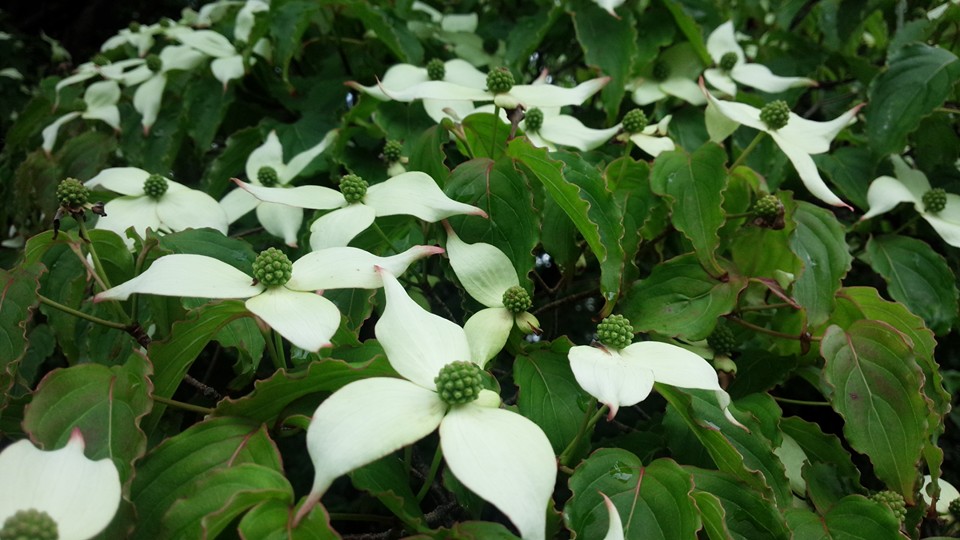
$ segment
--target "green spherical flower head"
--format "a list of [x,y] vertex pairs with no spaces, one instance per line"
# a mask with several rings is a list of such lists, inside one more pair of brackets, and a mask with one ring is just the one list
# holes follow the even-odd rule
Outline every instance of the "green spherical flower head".
[[949,503],[948,508],[948,512],[952,518],[953,517],[955,521],[960,520],[960,499],[954,499]]
[[738,58],[735,52],[729,52],[722,55],[721,59],[718,65],[721,70],[725,71],[729,71],[733,69],[738,62]]
[[500,67],[488,73],[486,81],[487,89],[495,94],[506,93],[514,86],[515,80],[511,72],[506,68]]
[[56,523],[47,513],[34,509],[18,511],[6,519],[0,532],[0,540],[57,540],[59,535]]
[[624,131],[628,133],[637,133],[642,132],[644,128],[649,124],[648,119],[645,114],[641,109],[633,109],[625,115],[622,122]]
[[774,195],[767,195],[757,200],[753,208],[753,213],[758,217],[767,220],[771,220],[776,218],[782,214],[783,210],[783,205],[779,198]]
[[91,60],[92,63],[97,66],[103,66],[107,65],[111,63],[108,57],[102,54],[96,54]]
[[260,253],[253,264],[253,273],[254,277],[258,282],[270,287],[284,285],[290,278],[292,274],[292,264],[288,257],[282,252],[275,248],[269,248]]
[[141,31],[141,26],[139,22],[134,21],[130,23],[129,22],[128,29],[132,32],[137,33]]
[[504,307],[512,313],[517,314],[527,311],[532,305],[532,301],[526,290],[520,286],[513,286],[506,290],[503,295],[502,300]]
[[145,60],[145,64],[150,71],[157,73],[161,71],[163,64],[161,59],[158,55],[154,54],[149,54]]
[[159,25],[163,28],[169,28],[173,26],[175,22],[171,19],[166,17],[164,18],[163,18],[159,21]]
[[385,160],[390,163],[398,162],[402,159],[403,145],[399,140],[388,140],[385,144],[383,150],[383,155]]
[[265,187],[275,187],[279,182],[278,174],[274,168],[269,166],[262,166],[257,173],[257,181]]
[[905,500],[901,494],[887,490],[872,494],[869,499],[886,506],[891,510],[901,523],[903,523],[906,516]]
[[789,120],[790,109],[786,102],[782,100],[778,100],[769,103],[762,108],[760,114],[760,119],[772,130],[777,130],[786,126]]
[[434,58],[427,63],[426,67],[429,79],[435,81],[443,80],[445,76],[445,64],[441,59]]
[[526,131],[534,133],[540,130],[543,123],[544,115],[541,109],[537,108],[533,108],[527,111],[524,118]]
[[359,176],[353,174],[349,174],[342,177],[340,181],[340,189],[345,199],[350,203],[356,203],[361,201],[365,195],[369,184]]
[[143,188],[145,194],[156,199],[160,198],[169,188],[167,180],[158,174],[151,174],[144,183]]
[[73,208],[77,208],[82,206],[88,202],[89,190],[80,182],[73,178],[66,178],[60,182],[56,190],[56,196],[60,205],[64,207]]
[[737,343],[732,331],[726,325],[718,324],[713,331],[707,338],[707,345],[718,355],[729,356],[731,352],[735,349]]
[[628,319],[620,315],[611,315],[601,321],[597,328],[597,340],[609,347],[616,349],[623,349],[632,343],[634,335],[633,328]]
[[652,75],[655,80],[659,81],[663,81],[667,79],[670,74],[670,70],[669,66],[665,61],[657,60],[654,64],[652,70]]
[[455,361],[443,367],[434,381],[441,400],[450,405],[459,405],[468,403],[477,399],[482,388],[482,377],[480,367],[470,361]]
[[945,208],[947,199],[945,190],[941,188],[933,188],[922,195],[922,202],[924,206],[924,211],[928,213],[936,213],[940,212]]

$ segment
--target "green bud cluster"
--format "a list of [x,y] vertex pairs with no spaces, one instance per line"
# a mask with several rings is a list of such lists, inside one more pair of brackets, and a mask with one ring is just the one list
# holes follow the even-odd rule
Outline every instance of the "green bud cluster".
[[783,211],[783,205],[779,198],[774,195],[767,195],[757,200],[754,205],[752,210],[755,216],[762,219],[767,220],[775,219],[780,216]]
[[652,70],[652,75],[655,80],[660,81],[664,81],[669,77],[670,73],[670,69],[668,64],[661,60],[659,60],[654,63]]
[[924,211],[930,213],[936,213],[940,212],[945,208],[947,200],[946,195],[946,191],[942,188],[933,188],[922,195],[922,202],[924,206]]
[[477,399],[482,388],[482,377],[480,367],[470,361],[455,361],[444,366],[434,380],[440,399],[450,405],[458,405],[468,403]]
[[642,109],[633,109],[624,115],[622,123],[624,131],[631,134],[642,132],[644,128],[648,125],[649,121]]
[[437,81],[443,80],[445,76],[445,65],[442,60],[435,58],[429,61],[426,66],[428,76],[430,80]]
[[144,193],[148,196],[157,199],[164,195],[168,189],[169,186],[167,180],[158,174],[151,174],[145,181],[143,187]]
[[76,208],[81,207],[88,202],[89,191],[81,182],[73,178],[66,178],[60,182],[56,190],[56,196],[60,206],[71,208]]
[[58,529],[56,523],[47,513],[34,509],[18,511],[6,519],[0,532],[0,540],[58,540]]
[[129,23],[128,28],[131,32],[137,33],[140,32],[141,28],[141,24],[138,22],[134,21]]
[[729,356],[732,351],[736,348],[737,342],[732,332],[729,327],[723,324],[718,324],[713,331],[707,338],[707,345],[718,355]]
[[892,491],[886,490],[874,494],[870,496],[870,499],[886,506],[891,510],[901,523],[904,522],[906,515],[906,506],[905,501],[902,495]]
[[159,25],[163,28],[170,28],[174,26],[174,21],[168,17],[164,17],[159,21]]
[[275,248],[269,248],[260,253],[253,263],[253,275],[258,282],[268,286],[279,286],[285,284],[290,278],[292,274],[292,264],[288,257],[281,251]]
[[628,319],[620,315],[611,315],[601,321],[597,328],[597,340],[609,347],[616,349],[623,349],[632,343],[634,335],[633,328]]
[[269,166],[262,166],[257,173],[257,181],[265,187],[275,187],[279,182],[278,174],[274,168]]
[[496,94],[504,93],[508,92],[515,85],[515,80],[511,72],[506,68],[501,67],[493,70],[488,73],[486,81],[487,90]]
[[383,156],[386,161],[390,163],[395,163],[400,161],[402,157],[403,145],[399,140],[388,140],[385,144],[383,150]]
[[158,55],[154,54],[149,54],[145,59],[145,64],[149,70],[155,73],[159,73],[162,69],[163,63],[161,59]]
[[94,65],[99,66],[105,66],[111,63],[110,59],[106,55],[102,54],[97,54],[92,57],[91,61]]
[[532,301],[526,290],[520,286],[513,286],[506,290],[503,295],[502,300],[504,307],[512,313],[517,314],[527,311],[532,305]]
[[353,174],[349,174],[342,177],[340,181],[340,189],[346,200],[350,203],[355,203],[361,201],[365,195],[369,184],[359,176]]
[[722,56],[718,65],[720,69],[724,71],[728,71],[732,70],[735,66],[738,60],[736,53],[732,52],[727,52]]
[[948,512],[952,518],[953,517],[955,521],[960,521],[960,499],[954,499],[949,503],[948,508]]
[[534,133],[540,130],[543,123],[544,115],[541,109],[537,108],[533,108],[525,112],[524,120],[525,122],[525,130],[529,132]]
[[770,130],[777,130],[786,126],[789,120],[790,109],[787,103],[782,100],[776,100],[766,105],[761,109],[760,116],[761,121],[765,123]]

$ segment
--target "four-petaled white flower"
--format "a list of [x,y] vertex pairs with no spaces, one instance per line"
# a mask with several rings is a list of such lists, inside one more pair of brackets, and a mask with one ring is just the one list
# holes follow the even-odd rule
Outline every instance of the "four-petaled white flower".
[[[326,150],[334,141],[337,135],[337,130],[330,130],[320,142],[295,156],[285,163],[283,157],[283,148],[275,131],[270,132],[265,142],[249,154],[245,167],[245,174],[252,185],[264,186],[260,179],[261,171],[270,182],[276,182],[278,187],[285,187],[320,154]],[[255,208],[258,219],[266,231],[275,236],[282,238],[287,245],[296,248],[298,235],[303,219],[303,208],[262,201],[246,190],[238,188],[228,193],[219,203],[227,214],[228,222],[232,223]]]
[[422,172],[412,171],[396,175],[383,182],[368,187],[362,199],[355,203],[349,203],[341,192],[321,186],[303,186],[291,188],[270,188],[234,181],[262,201],[303,208],[320,210],[337,209],[316,220],[311,227],[311,249],[316,250],[328,247],[347,245],[353,238],[373,224],[375,217],[395,215],[411,215],[428,222],[435,222],[454,215],[465,214],[486,217],[486,213],[477,207],[456,201],[446,196],[430,176]]
[[121,92],[118,83],[112,80],[95,82],[86,89],[83,99],[86,105],[85,111],[76,111],[65,114],[46,127],[42,131],[42,149],[49,155],[56,143],[60,126],[76,118],[92,119],[101,120],[118,131],[120,126],[120,117],[117,105]]
[[[145,237],[147,228],[160,232],[175,232],[190,228],[210,227],[226,234],[228,226],[226,215],[216,200],[202,191],[192,189],[179,183],[134,167],[107,168],[84,184],[89,188],[102,187],[123,195],[108,202],[104,208],[106,215],[98,220],[96,228],[114,231],[132,246],[132,241],[126,238],[125,231],[132,226],[140,237]],[[158,186],[166,186],[159,195],[148,195],[145,189],[148,185],[148,181]]]
[[504,295],[512,290],[523,296],[529,305],[529,297],[527,291],[522,291],[517,274],[509,258],[495,246],[485,243],[467,244],[460,239],[449,225],[445,222],[447,233],[446,247],[451,265],[461,284],[471,297],[487,307],[468,318],[464,327],[471,349],[471,360],[482,367],[502,350],[515,324],[524,334],[540,333],[538,320],[525,309],[514,312],[504,306]]
[[150,24],[150,25],[135,23],[131,23],[130,27],[122,29],[115,35],[105,41],[101,46],[100,51],[106,52],[122,46],[126,44],[132,45],[137,51],[138,55],[142,57],[146,55],[155,43],[154,35],[166,33],[168,29],[159,24]]
[[792,87],[805,86],[817,86],[817,82],[811,79],[802,77],[783,77],[775,75],[764,64],[748,63],[744,52],[737,42],[732,20],[715,28],[708,38],[706,44],[707,49],[717,66],[705,70],[703,74],[707,82],[722,92],[730,96],[736,96],[738,83],[752,87],[765,92],[774,93],[782,92]]
[[924,195],[931,192],[931,186],[925,174],[919,170],[911,169],[900,156],[894,155],[890,157],[893,163],[895,177],[881,176],[875,179],[868,188],[867,199],[870,207],[868,212],[862,216],[861,220],[865,220],[889,211],[902,202],[912,203],[917,211],[949,245],[960,247],[960,195],[944,193],[943,208],[938,211],[929,210],[924,203]]
[[790,112],[785,126],[778,129],[771,129],[760,117],[761,110],[744,103],[718,100],[704,88],[701,80],[701,87],[709,102],[707,114],[707,127],[713,141],[720,142],[733,131],[727,125],[718,125],[715,117],[711,117],[711,107],[724,118],[769,134],[792,163],[803,183],[814,196],[828,204],[836,206],[852,208],[831,191],[822,178],[811,155],[819,154],[827,152],[833,139],[847,126],[855,121],[857,113],[863,104],[858,105],[832,120],[824,122],[811,121]]
[[142,115],[141,124],[145,135],[149,134],[150,129],[155,122],[158,114],[167,80],[167,73],[176,70],[192,70],[208,58],[205,54],[187,46],[172,45],[164,48],[158,56],[160,63],[160,69],[154,73],[145,62],[135,69],[123,74],[121,78],[125,85],[130,86],[139,85],[133,97],[134,108]]
[[110,524],[121,500],[121,485],[118,471],[110,459],[90,460],[83,455],[85,445],[81,431],[75,427],[65,447],[51,451],[38,450],[29,440],[21,440],[5,448],[0,456],[0,526],[17,512],[31,509],[46,513],[56,523],[59,540],[85,540],[98,534]]
[[56,97],[54,108],[59,105],[60,91],[66,87],[99,76],[108,80],[122,80],[123,76],[128,69],[135,68],[144,64],[145,60],[142,58],[132,58],[106,64],[101,66],[93,62],[86,62],[78,66],[73,74],[59,81],[55,87]]
[[[671,151],[675,149],[675,144],[668,135],[668,127],[673,115],[667,115],[655,124],[649,124],[640,132],[629,134],[623,134],[634,144],[648,154],[654,157],[665,151]],[[615,126],[618,128],[622,127],[622,123]]]
[[603,345],[593,346],[574,346],[569,351],[568,356],[573,373],[581,387],[609,408],[608,419],[613,419],[621,406],[631,406],[645,399],[651,392],[655,382],[666,384],[682,388],[712,390],[727,419],[738,426],[742,426],[727,409],[731,401],[729,395],[720,387],[716,371],[707,361],[694,353],[677,346],[660,342],[646,341],[631,344],[621,349]]
[[[221,81],[225,90],[230,80],[242,77],[245,72],[244,58],[227,38],[217,32],[210,30],[198,30],[194,31],[184,31],[178,32],[172,35],[182,43],[215,59],[210,64],[211,71],[216,79]],[[256,60],[250,57],[250,63]]]
[[640,77],[626,84],[627,91],[632,91],[632,99],[636,104],[644,106],[671,96],[677,97],[693,105],[702,105],[705,100],[695,81],[702,71],[702,64],[691,46],[687,42],[667,48],[655,61],[647,65],[641,72]]
[[202,255],[186,254],[167,255],[158,259],[144,272],[131,280],[96,295],[94,301],[124,300],[134,293],[219,299],[246,299],[245,307],[293,344],[305,350],[316,351],[327,345],[340,324],[341,315],[336,305],[315,292],[322,289],[353,288],[378,288],[382,286],[381,278],[373,269],[376,264],[401,274],[414,261],[422,257],[443,252],[442,248],[431,246],[416,246],[400,254],[389,257],[378,257],[357,248],[336,248],[310,253],[293,262],[290,279],[281,285],[269,286],[255,281],[251,276],[220,260]]
[[370,378],[348,384],[324,401],[315,412],[307,433],[307,448],[314,464],[315,478],[310,494],[298,513],[297,521],[315,505],[336,478],[419,440],[439,428],[440,443],[447,466],[461,483],[504,513],[526,539],[536,540],[545,538],[545,517],[556,479],[556,459],[547,437],[537,425],[519,414],[499,408],[501,398],[491,391],[481,389],[478,400],[450,406],[439,397],[435,381],[442,368],[456,361],[469,361],[470,351],[467,335],[458,325],[426,311],[413,301],[388,270],[381,270],[386,298],[384,313],[375,328],[376,335],[394,369],[404,378]]

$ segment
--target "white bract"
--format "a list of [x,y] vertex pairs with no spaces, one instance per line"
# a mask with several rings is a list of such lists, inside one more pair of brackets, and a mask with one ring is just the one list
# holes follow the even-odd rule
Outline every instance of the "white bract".
[[[642,131],[631,134],[625,134],[631,142],[648,154],[654,157],[665,151],[671,151],[675,149],[675,144],[668,136],[668,127],[673,115],[667,115],[656,124],[648,124]],[[623,127],[619,123],[617,127]]]
[[[476,13],[459,14],[455,13],[442,13],[427,4],[418,0],[411,5],[411,10],[426,13],[431,22],[412,20],[407,20],[407,27],[415,34],[423,40],[434,38],[444,43],[445,49],[449,50],[457,57],[469,61],[472,65],[480,66],[490,64],[495,58],[484,49],[484,39],[476,33],[479,18]],[[494,55],[502,56],[502,46]]]
[[[738,83],[766,92],[775,93],[799,86],[816,86],[817,82],[811,79],[802,77],[783,77],[775,75],[765,65],[747,62],[746,55],[737,42],[732,21],[728,21],[715,29],[707,39],[706,46],[717,67],[706,69],[703,74],[707,82],[727,95],[736,96]],[[721,66],[725,55],[735,55],[736,61],[732,66]]]
[[[554,151],[560,146],[567,146],[576,148],[582,151],[592,150],[604,144],[620,130],[620,125],[605,129],[596,129],[587,127],[575,117],[561,113],[561,107],[538,107],[531,110],[542,112],[542,123],[537,127],[533,126],[529,120],[531,114],[538,114],[530,110],[526,111],[526,115],[518,124],[519,128],[534,146]],[[488,104],[477,108],[466,115],[479,113],[494,113],[495,109],[494,105]],[[509,124],[510,120],[506,110],[500,109],[500,118]]]
[[487,307],[469,318],[464,327],[470,345],[472,361],[482,367],[502,350],[514,324],[525,334],[540,333],[538,320],[526,310],[516,314],[504,306],[504,294],[511,288],[520,287],[519,279],[509,258],[495,246],[485,243],[465,244],[445,222],[447,233],[446,247],[451,265],[461,284],[471,297]]
[[80,430],[75,427],[66,446],[58,450],[40,451],[27,440],[21,440],[5,448],[0,456],[0,526],[17,511],[33,509],[46,513],[56,522],[59,540],[85,540],[95,536],[108,526],[117,510],[121,499],[121,485],[118,471],[110,459],[90,460],[84,454],[85,444]]
[[644,106],[671,96],[677,97],[693,105],[702,105],[705,100],[695,81],[702,71],[702,66],[693,48],[687,42],[666,49],[656,61],[646,66],[639,77],[627,83],[626,87],[628,91],[632,91],[632,99],[636,104]]
[[925,174],[919,170],[911,169],[900,156],[894,155],[890,157],[893,164],[895,177],[883,176],[876,178],[868,188],[867,199],[870,209],[860,220],[865,220],[889,211],[899,204],[905,202],[913,204],[915,209],[948,244],[960,248],[960,196],[950,193],[945,193],[946,201],[944,208],[938,212],[927,211],[923,202],[923,195],[931,190],[931,186]]
[[426,311],[413,301],[388,270],[382,269],[386,301],[384,312],[374,331],[390,362],[403,379],[371,378],[348,384],[324,401],[315,412],[307,433],[307,447],[315,468],[315,479],[310,494],[298,513],[297,520],[311,510],[336,478],[415,442],[439,428],[440,443],[447,466],[461,483],[504,513],[527,539],[537,540],[545,538],[545,517],[556,479],[556,460],[547,437],[537,425],[519,414],[499,408],[500,398],[493,391],[481,390],[478,400],[458,405],[449,405],[439,398],[434,380],[443,367],[455,361],[467,361],[471,355],[467,335],[458,325]]
[[450,199],[440,189],[432,178],[423,172],[413,171],[396,175],[383,182],[368,187],[364,196],[359,202],[349,203],[341,192],[321,186],[303,186],[291,188],[269,188],[235,181],[261,201],[301,208],[323,210],[338,209],[317,219],[311,226],[311,249],[317,250],[329,247],[346,245],[355,237],[372,225],[376,217],[395,215],[411,215],[428,222],[434,222],[459,214],[486,216],[484,211],[476,207]]
[[608,531],[603,540],[624,540],[624,531],[620,515],[616,507],[608,496],[601,492],[600,495],[602,496],[608,515]]
[[[960,498],[960,491],[954,486],[942,478],[938,478],[938,484],[940,491],[935,508],[936,512],[950,522],[955,521],[949,510],[950,503]],[[932,485],[932,477],[929,475],[924,475],[924,482],[919,492],[927,505],[931,504],[932,498],[928,491]]]
[[205,193],[165,178],[167,189],[160,197],[154,197],[146,194],[143,187],[152,174],[140,169],[131,167],[107,168],[84,184],[89,188],[101,187],[124,195],[107,202],[104,208],[106,215],[98,219],[96,228],[114,231],[132,246],[132,241],[125,238],[125,231],[132,226],[139,236],[145,237],[147,228],[160,232],[175,232],[190,228],[210,227],[226,234],[228,225],[226,215],[215,200]]
[[117,104],[121,94],[117,81],[108,80],[94,83],[87,88],[84,94],[86,108],[83,112],[78,111],[65,114],[43,129],[42,134],[42,148],[48,154],[52,151],[56,143],[60,127],[64,124],[76,118],[101,120],[116,130],[120,128],[120,116]]
[[158,114],[167,80],[167,73],[176,70],[191,70],[207,59],[206,55],[190,47],[184,46],[166,46],[158,56],[161,63],[160,71],[154,72],[144,63],[130,72],[123,75],[122,80],[127,86],[140,85],[134,94],[133,103],[134,107],[142,116],[141,123],[145,135],[149,134],[150,129],[155,122]]
[[568,356],[573,373],[579,385],[609,408],[608,419],[613,419],[621,406],[631,406],[645,399],[651,392],[655,382],[666,384],[682,388],[712,390],[727,419],[732,423],[742,427],[729,411],[730,397],[720,386],[716,372],[708,362],[694,353],[675,345],[651,341],[630,344],[622,349],[605,346],[575,346],[570,349]]
[[728,127],[717,123],[710,115],[711,107],[724,118],[769,134],[792,163],[803,183],[814,196],[830,205],[852,208],[832,192],[821,177],[816,165],[811,156],[827,152],[833,139],[847,126],[855,122],[857,113],[863,104],[856,106],[833,120],[822,122],[808,120],[790,112],[786,125],[779,129],[772,129],[759,118],[761,110],[744,103],[718,100],[701,86],[708,100],[707,128],[712,140],[719,142],[732,132]]
[[357,248],[336,248],[310,253],[293,262],[291,278],[283,285],[269,286],[256,282],[251,276],[220,260],[201,255],[187,254],[168,255],[158,259],[143,273],[131,280],[96,295],[94,301],[124,300],[134,293],[219,299],[246,299],[245,307],[297,347],[314,352],[327,345],[340,324],[341,314],[332,302],[317,294],[317,290],[345,288],[378,288],[382,286],[381,276],[373,270],[378,265],[400,274],[414,261],[425,256],[444,252],[441,248],[430,246],[416,246],[400,254],[389,257],[378,257]]
[[[219,203],[227,214],[228,222],[232,223],[255,208],[258,220],[267,232],[283,239],[286,244],[292,247],[297,247],[297,236],[303,220],[303,208],[262,201],[246,190],[238,188],[228,193]],[[249,154],[245,167],[245,174],[252,185],[263,186],[259,179],[261,169],[271,169],[275,174],[278,187],[285,187],[319,155],[335,141],[338,130],[330,130],[320,142],[295,156],[285,163],[283,156],[283,148],[275,131],[270,132],[265,142]]]
[[593,0],[598,6],[605,10],[611,15],[619,19],[620,17],[616,14],[615,9],[621,5],[626,1],[624,0]]
[[122,80],[123,76],[128,69],[137,67],[145,63],[144,58],[132,58],[109,63],[102,66],[98,65],[93,62],[87,62],[78,66],[73,74],[59,81],[55,87],[56,97],[55,108],[59,105],[60,91],[66,87],[99,76],[105,79],[112,80]]
[[[221,81],[225,91],[229,81],[243,76],[245,72],[244,58],[230,42],[226,37],[212,30],[180,31],[173,36],[184,44],[215,59],[210,64],[211,71],[216,79]],[[254,62],[253,57],[249,61]]]
[[146,55],[152,47],[155,42],[154,36],[158,34],[166,32],[165,28],[159,24],[146,25],[134,23],[130,25],[134,28],[123,28],[116,34],[103,43],[100,49],[103,53],[122,46],[126,44],[132,45],[137,51],[138,55],[142,57]]

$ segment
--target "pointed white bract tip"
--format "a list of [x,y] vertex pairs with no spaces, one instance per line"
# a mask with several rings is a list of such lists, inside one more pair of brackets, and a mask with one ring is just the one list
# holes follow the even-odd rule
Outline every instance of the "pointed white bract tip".
[[293,520],[292,525],[293,529],[297,527],[304,517],[306,517],[319,502],[322,495],[320,492],[311,492],[303,504],[298,510]]
[[724,408],[724,415],[731,423],[749,433],[751,432],[747,427],[738,421],[732,414],[728,408]]
[[343,83],[346,87],[347,86],[356,90],[360,90],[361,86],[358,82],[354,81],[346,81]]
[[231,178],[231,181],[235,183],[238,187],[242,188],[246,188],[247,184],[238,178]]
[[439,255],[444,253],[447,251],[443,248],[438,246],[431,246],[433,245],[428,246],[419,246],[423,256]]
[[85,447],[85,441],[81,431],[78,427],[74,427],[71,433],[68,445],[78,445],[82,452]]
[[605,405],[607,405],[609,409],[608,413],[606,416],[606,421],[611,422],[618,412],[619,408],[619,403],[609,403]]
[[380,274],[384,273],[384,269],[382,266],[378,265],[374,265],[374,270],[379,274]]
[[104,292],[100,292],[102,293],[99,293],[93,297],[93,301],[95,304],[111,299],[105,296],[104,297]]
[[487,213],[484,210],[477,208],[476,212],[473,212],[467,215],[473,215],[481,217],[485,219],[489,218]]
[[298,248],[298,245],[296,241],[290,241],[292,242],[288,242],[285,244],[292,248]]

